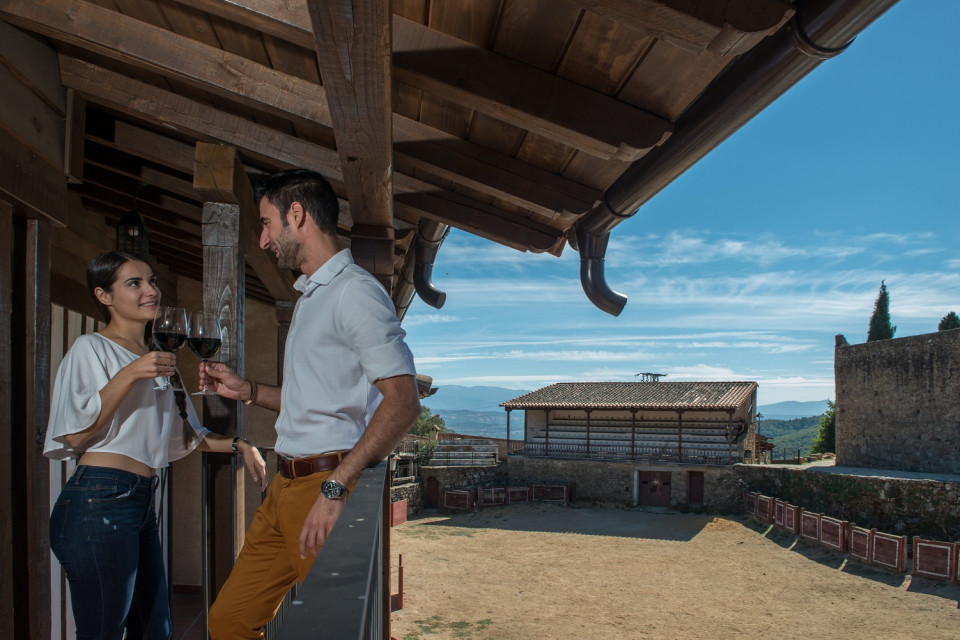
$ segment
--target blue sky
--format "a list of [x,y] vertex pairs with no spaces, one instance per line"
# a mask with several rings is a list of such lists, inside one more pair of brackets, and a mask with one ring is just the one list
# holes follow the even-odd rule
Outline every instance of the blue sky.
[[955,196],[960,180],[960,123],[957,119],[960,75],[953,66],[955,25],[960,23],[960,2],[949,0],[902,0],[857,38],[847,51],[822,65],[613,231],[606,261],[607,283],[630,299],[619,318],[603,313],[589,302],[581,289],[577,253],[568,247],[560,258],[516,251],[454,229],[436,259],[433,281],[448,297],[439,312],[416,298],[403,323],[420,372],[432,376],[436,385],[486,385],[531,390],[557,381],[632,381],[639,372],[666,373],[665,381],[754,380],[759,383],[759,403],[834,399],[833,360],[834,335],[842,332],[850,343],[863,343],[881,280],[886,280],[897,337],[933,332],[946,312],[960,310],[960,209]]

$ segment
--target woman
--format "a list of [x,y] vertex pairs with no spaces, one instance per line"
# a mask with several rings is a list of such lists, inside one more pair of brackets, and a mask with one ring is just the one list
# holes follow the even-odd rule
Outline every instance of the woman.
[[87,271],[88,289],[109,323],[99,332],[80,336],[65,356],[56,377],[44,453],[52,459],[79,457],[77,469],[61,492],[50,518],[50,545],[64,569],[69,581],[78,639],[122,639],[126,627],[128,638],[170,638],[172,631],[163,561],[154,505],[156,471],[194,450],[225,452],[239,451],[251,476],[263,491],[267,483],[264,462],[258,450],[246,441],[213,434],[200,426],[195,410],[182,391],[156,389],[155,378],[176,375],[174,354],[148,349],[146,325],[153,320],[161,296],[152,267],[134,255],[114,251],[92,259]]

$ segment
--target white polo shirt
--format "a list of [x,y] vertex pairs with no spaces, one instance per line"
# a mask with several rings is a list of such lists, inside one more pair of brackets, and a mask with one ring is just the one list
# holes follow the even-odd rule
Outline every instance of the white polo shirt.
[[397,318],[393,303],[382,285],[369,273],[354,263],[349,250],[342,250],[309,276],[302,275],[294,285],[303,294],[296,303],[286,341],[280,412],[276,424],[277,437],[276,452],[287,457],[302,457],[338,450],[350,450],[360,438],[382,397],[374,381],[400,375],[415,375],[414,358],[403,339],[406,335]]

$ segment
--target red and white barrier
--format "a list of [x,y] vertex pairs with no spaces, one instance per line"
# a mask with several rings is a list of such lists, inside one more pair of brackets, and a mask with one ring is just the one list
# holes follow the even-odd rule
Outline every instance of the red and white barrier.
[[956,575],[957,567],[958,544],[954,543],[928,540],[915,537],[913,543],[913,554],[912,575],[948,581],[955,579],[960,580],[960,575]]
[[851,525],[849,532],[849,554],[853,557],[869,563],[871,558],[873,531],[856,525]]
[[842,552],[847,552],[848,548],[847,527],[847,521],[841,520],[822,515],[820,517],[820,543],[826,546]]
[[905,570],[907,554],[907,536],[887,534],[872,529],[870,563],[901,573]]
[[820,514],[806,511],[801,511],[800,518],[800,530],[799,532],[801,536],[819,542],[820,536]]

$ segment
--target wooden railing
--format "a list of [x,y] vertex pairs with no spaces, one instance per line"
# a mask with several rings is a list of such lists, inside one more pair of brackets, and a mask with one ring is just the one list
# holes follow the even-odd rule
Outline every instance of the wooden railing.
[[661,462],[724,465],[741,461],[735,451],[732,455],[725,449],[683,448],[681,452],[675,447],[657,447],[621,445],[583,444],[555,443],[529,443],[515,452],[518,456],[571,459],[616,460],[654,462]]

